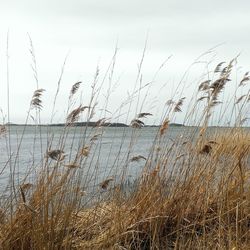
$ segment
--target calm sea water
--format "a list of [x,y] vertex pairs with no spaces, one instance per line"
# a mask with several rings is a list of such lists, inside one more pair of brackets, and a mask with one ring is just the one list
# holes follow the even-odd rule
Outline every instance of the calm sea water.
[[[79,145],[90,145],[90,140],[96,137],[93,146],[90,151],[86,164],[87,168],[82,170],[83,175],[86,174],[85,178],[91,178],[88,176],[97,176],[100,180],[109,176],[119,175],[124,169],[126,165],[126,175],[129,177],[136,177],[141,171],[144,165],[144,161],[134,162],[129,162],[129,158],[137,155],[141,155],[147,157],[154,144],[158,128],[154,127],[147,127],[135,130],[129,127],[123,128],[103,128],[99,130],[91,128],[86,129],[79,127],[75,127],[71,128],[65,132],[63,127],[59,127],[11,126],[8,133],[4,136],[0,137],[0,187],[4,187],[8,183],[10,176],[10,167],[15,170],[15,180],[18,185],[30,170],[31,173],[28,179],[30,182],[40,170],[48,148],[53,149],[59,149],[60,145],[64,145],[63,149],[66,154],[65,163],[69,163],[76,154]],[[170,146],[181,136],[182,140],[190,139],[195,134],[196,128],[188,127],[170,127],[167,132],[167,135],[163,143]],[[212,131],[215,129],[209,129]]]
[[[0,138],[0,185],[9,179],[10,166],[9,162],[11,154],[11,165],[15,170],[17,178],[21,178],[26,174],[28,169],[33,168],[39,168],[39,165],[44,157],[49,146],[52,142],[51,149],[58,149],[63,140],[65,146],[63,149],[67,155],[64,162],[69,162],[76,152],[78,148],[79,144],[89,145],[92,137],[98,135],[93,147],[90,151],[89,160],[93,163],[93,168],[97,168],[101,175],[109,174],[112,169],[116,169],[123,165],[128,154],[128,150],[131,150],[130,156],[140,155],[147,156],[154,142],[158,129],[155,127],[147,127],[135,130],[131,128],[110,128],[106,127],[101,130],[90,128],[87,129],[79,127],[71,128],[65,132],[63,127],[10,126],[8,133]],[[183,132],[183,127],[171,127],[168,132],[167,140],[169,140],[169,143]],[[142,164],[136,164],[132,163],[128,175],[135,175],[140,169]],[[60,137],[64,134],[64,138]]]

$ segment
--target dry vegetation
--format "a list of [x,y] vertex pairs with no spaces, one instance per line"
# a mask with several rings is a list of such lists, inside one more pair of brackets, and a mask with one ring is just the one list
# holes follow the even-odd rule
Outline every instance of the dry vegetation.
[[[94,133],[88,141],[85,136],[80,141],[77,152],[64,152],[64,146],[68,131],[79,118],[83,112],[87,112],[88,121],[92,118],[96,105],[95,92],[88,106],[69,107],[66,124],[57,149],[51,147],[50,141],[35,183],[28,183],[25,179],[22,185],[11,184],[11,195],[1,202],[0,219],[0,249],[162,249],[250,249],[250,174],[249,170],[250,138],[249,129],[243,128],[244,113],[249,107],[249,91],[234,101],[233,107],[236,124],[222,133],[222,129],[209,131],[209,121],[213,112],[219,104],[220,95],[229,81],[235,61],[233,60],[227,65],[220,63],[214,71],[214,79],[203,81],[198,88],[196,107],[200,109],[199,102],[204,102],[200,119],[195,122],[199,125],[197,133],[187,141],[182,141],[181,134],[171,147],[167,146],[165,140],[170,129],[169,124],[173,116],[182,110],[184,98],[168,101],[162,122],[155,139],[154,146],[148,156],[128,154],[128,158],[121,167],[125,168],[129,162],[143,162],[145,166],[130,192],[124,191],[125,171],[120,178],[108,177],[97,184],[100,188],[93,194],[86,193],[81,178],[83,171],[88,171],[87,160],[95,142],[101,139],[100,131],[102,123],[98,123]],[[43,89],[36,89],[31,104],[37,111],[38,117],[42,107]],[[131,130],[137,131],[144,126],[143,119],[152,113],[140,113],[131,122]],[[70,93],[69,104],[80,86],[79,82],[74,84]],[[247,87],[249,76],[245,74],[238,88]],[[199,111],[190,107],[191,111],[186,118],[187,122]],[[1,133],[8,135],[4,126],[1,126]],[[65,162],[65,157],[71,153],[70,162]],[[93,85],[97,84],[95,76]]]

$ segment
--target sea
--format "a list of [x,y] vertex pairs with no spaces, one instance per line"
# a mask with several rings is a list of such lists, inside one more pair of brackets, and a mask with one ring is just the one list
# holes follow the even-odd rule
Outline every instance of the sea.
[[[66,168],[68,164],[72,163],[80,149],[84,147],[88,148],[89,154],[79,167],[84,180],[83,183],[88,183],[88,185],[95,185],[108,178],[118,178],[126,176],[127,182],[132,181],[138,177],[142,172],[146,162],[144,158],[148,158],[153,151],[157,150],[156,148],[164,147],[165,151],[177,143],[181,144],[192,141],[197,135],[198,127],[170,126],[167,130],[165,135],[160,139],[157,136],[159,132],[159,127],[144,127],[140,129],[134,129],[130,127],[103,127],[99,128],[93,127],[73,127],[51,126],[15,126],[13,125],[8,127],[7,132],[0,137],[0,190],[4,190],[12,180],[17,185],[27,182],[31,183],[35,182],[37,177],[44,169],[44,165],[47,159],[48,151],[55,150],[62,150],[65,157],[60,164],[62,171]],[[49,167],[54,168],[55,160],[48,158]],[[210,132],[218,131],[218,128],[210,128]],[[132,160],[135,156],[140,156],[138,160]],[[225,132],[226,128],[220,128],[220,130]]]

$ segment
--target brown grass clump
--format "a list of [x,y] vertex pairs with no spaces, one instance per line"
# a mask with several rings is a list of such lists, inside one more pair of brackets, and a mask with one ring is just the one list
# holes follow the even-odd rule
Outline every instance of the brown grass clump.
[[230,157],[238,157],[243,159],[244,158],[249,156],[250,154],[250,134],[246,131],[243,130],[245,129],[240,130],[236,129],[237,130],[232,130],[227,132],[221,133],[219,133],[216,137],[216,139],[215,150],[221,154],[224,154]]
[[[20,198],[11,222],[5,213],[1,221],[0,238],[3,249],[56,249],[60,248],[69,249],[170,249],[174,248],[183,249],[231,249],[235,248],[243,249],[250,244],[250,199],[249,182],[250,174],[247,161],[243,161],[242,154],[249,157],[249,134],[239,135],[239,131],[232,137],[232,133],[220,135],[213,138],[216,143],[210,143],[212,150],[210,154],[200,155],[199,151],[189,151],[190,156],[182,155],[186,162],[181,174],[173,179],[166,172],[163,163],[149,171],[143,172],[135,191],[126,197],[119,185],[114,189],[108,187],[113,178],[109,178],[100,183],[100,188],[109,192],[109,200],[101,201],[87,208],[79,206],[82,198],[81,189],[73,188],[74,169],[65,170],[59,175],[52,173],[46,178],[42,174],[35,187],[24,184],[21,189]],[[222,160],[223,155],[231,152],[232,157],[226,161]]]
[[[102,117],[90,130],[87,126],[80,128],[80,134],[73,131],[71,147],[65,147],[69,130],[74,129],[73,124],[80,119],[83,111],[88,110],[86,115],[88,124],[93,116],[97,102],[95,98],[97,81],[99,74],[98,68],[92,87],[93,95],[87,106],[80,105],[73,109],[73,97],[80,87],[80,81],[71,87],[69,100],[70,104],[66,117],[66,122],[56,147],[48,137],[47,149],[41,150],[41,164],[34,177],[29,179],[29,174],[15,183],[15,177],[0,205],[0,249],[115,249],[250,249],[250,139],[249,128],[243,128],[244,110],[248,108],[249,91],[234,103],[233,110],[238,110],[240,114],[235,114],[237,126],[222,130],[209,127],[210,121],[216,107],[221,104],[220,95],[225,90],[236,60],[232,60],[229,64],[219,63],[213,71],[215,75],[214,80],[207,79],[199,84],[197,92],[197,100],[194,105],[198,110],[192,107],[185,119],[186,124],[195,117],[197,126],[178,129],[172,128],[170,121],[185,109],[184,98],[168,101],[150,152],[139,154],[133,151],[138,134],[145,126],[144,119],[153,114],[144,112],[137,114],[130,124],[131,137],[124,160],[120,162],[121,145],[112,166],[106,166],[104,176],[99,166],[100,148],[105,142],[102,129],[107,119]],[[141,170],[132,184],[128,184],[127,171],[130,165],[140,164]],[[31,105],[40,111],[43,89],[37,89],[33,96]],[[13,163],[11,176],[16,177],[15,169],[18,165],[18,151],[13,161],[8,160],[4,168]],[[245,74],[238,87],[245,87],[249,80],[249,75]],[[171,129],[180,134],[172,140],[168,135]],[[108,158],[112,154],[112,150],[104,156]],[[108,78],[112,79],[113,67]],[[127,139],[124,132],[122,140]],[[192,128],[195,132],[186,132]],[[138,79],[142,79],[139,74]],[[203,102],[203,106],[198,106]]]

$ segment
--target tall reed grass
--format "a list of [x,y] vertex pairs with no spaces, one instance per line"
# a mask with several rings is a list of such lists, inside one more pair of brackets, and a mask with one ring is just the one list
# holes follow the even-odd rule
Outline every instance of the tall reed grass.
[[[35,123],[39,126],[43,105],[42,98],[46,92],[39,87],[36,70],[36,64],[33,68],[37,86],[32,98],[26,122],[15,152],[11,150],[9,138],[12,127],[4,124],[0,127],[1,136],[8,148],[8,159],[5,165],[1,166],[0,173],[10,171],[9,188],[1,200],[0,221],[0,249],[249,249],[250,243],[250,176],[249,167],[250,139],[249,128],[244,127],[249,110],[249,74],[245,74],[237,85],[236,91],[227,99],[231,101],[224,106],[220,103],[233,73],[236,63],[235,59],[227,63],[219,63],[215,69],[210,69],[198,86],[189,105],[183,95],[168,101],[163,108],[161,122],[154,139],[152,148],[148,154],[134,155],[133,149],[139,132],[144,129],[146,117],[153,115],[150,110],[143,110],[144,101],[140,93],[143,88],[141,67],[143,63],[144,53],[139,68],[133,93],[118,109],[118,114],[125,105],[128,113],[134,112],[134,101],[137,114],[130,122],[130,128],[125,128],[120,143],[121,148],[127,135],[125,131],[131,131],[129,144],[125,157],[120,161],[121,149],[118,149],[115,162],[103,169],[105,173],[101,175],[94,157],[100,153],[103,133],[108,122],[114,122],[109,120],[104,112],[93,128],[88,128],[88,124],[93,120],[104,81],[108,79],[110,84],[103,109],[107,109],[116,59],[116,51],[103,80],[99,80],[99,69],[96,70],[92,85],[92,94],[88,104],[76,104],[75,97],[81,86],[81,81],[73,85],[68,98],[68,108],[65,120],[65,125],[61,130],[60,137],[55,141],[52,127],[48,126],[46,144],[42,140],[41,132],[44,127],[36,126],[34,137],[34,145],[40,144],[40,163],[38,168],[33,164],[27,167],[27,176],[18,177],[19,155],[31,110],[35,110]],[[180,133],[170,145],[167,135],[171,129],[171,123],[183,108],[187,109],[184,122],[186,126],[193,125],[191,135],[185,138],[186,128],[179,129]],[[224,129],[210,128],[211,121],[218,113],[220,120],[225,120],[225,113],[230,116],[230,126]],[[129,164],[139,162],[144,166],[133,182],[128,184],[128,172]],[[87,124],[77,132],[75,125],[83,116]],[[59,92],[62,70],[52,110],[51,122],[53,120],[57,96]],[[65,147],[70,131],[74,131],[70,148]],[[113,153],[111,146],[107,159]],[[31,48],[32,57],[35,64],[35,56]],[[247,92],[238,96],[241,91]]]

